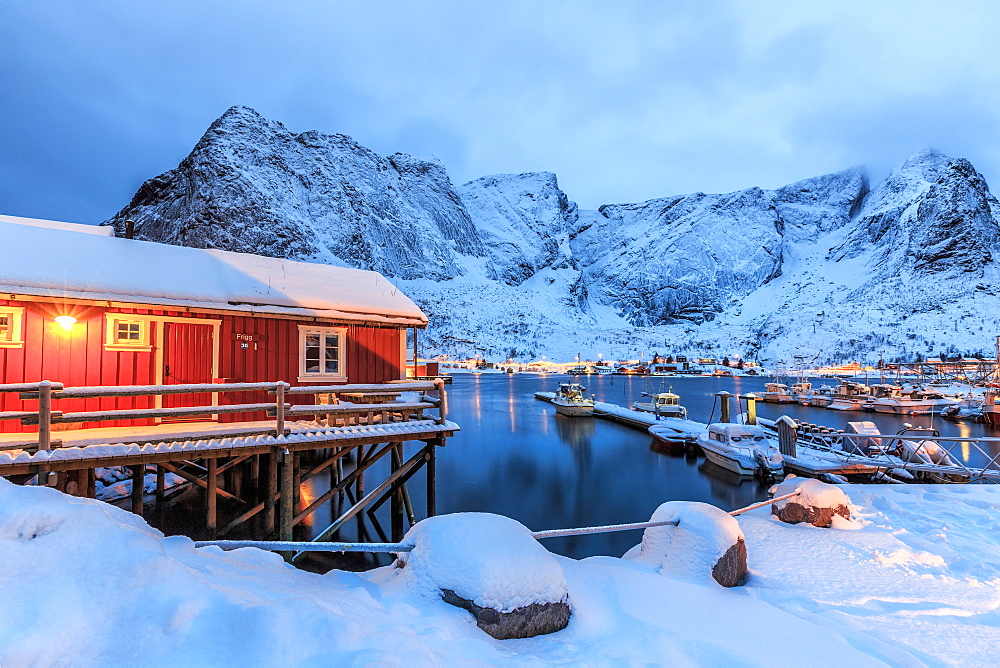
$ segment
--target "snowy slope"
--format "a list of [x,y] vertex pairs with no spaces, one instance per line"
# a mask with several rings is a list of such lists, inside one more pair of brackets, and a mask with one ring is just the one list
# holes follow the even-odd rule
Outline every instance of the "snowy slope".
[[245,251],[378,270],[393,280],[431,316],[424,352],[491,357],[634,358],[641,352],[669,350],[776,360],[800,353],[819,362],[990,350],[997,302],[1000,206],[971,164],[927,148],[915,153],[882,182],[871,186],[864,171],[856,168],[803,180],[775,190],[752,188],[728,194],[689,194],[579,211],[550,172],[487,176],[455,188],[441,164],[398,154],[383,159],[343,135],[296,134],[244,107],[234,107],[215,123],[179,167],[149,181],[111,222],[120,233],[127,218],[135,220],[138,237],[162,242]]
[[[749,578],[745,586],[725,590],[705,575],[666,573],[638,561],[605,556],[579,560],[554,557],[566,581],[573,613],[565,630],[524,640],[497,641],[482,632],[468,613],[443,601],[439,593],[414,586],[407,568],[382,567],[362,574],[335,570],[323,575],[296,570],[276,554],[248,548],[225,552],[216,547],[197,548],[186,536],[164,537],[139,517],[99,501],[70,497],[50,488],[19,486],[0,481],[0,662],[4,666],[94,665],[151,666],[226,665],[242,666],[499,665],[833,665],[842,666],[995,665],[1000,633],[1000,523],[1000,494],[994,485],[845,486],[855,521],[838,521],[834,529],[780,523],[764,508],[738,517],[748,551]],[[446,564],[470,550],[450,549],[433,556]]]

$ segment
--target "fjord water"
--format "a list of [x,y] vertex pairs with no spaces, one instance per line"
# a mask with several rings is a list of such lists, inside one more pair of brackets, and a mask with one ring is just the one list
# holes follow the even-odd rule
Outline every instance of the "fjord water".
[[[752,479],[741,479],[707,462],[701,457],[664,455],[650,449],[651,438],[643,431],[596,418],[569,418],[556,414],[551,404],[533,398],[536,391],[554,391],[564,375],[456,374],[448,388],[449,418],[463,427],[437,455],[438,513],[473,511],[504,514],[535,530],[646,521],[660,503],[670,500],[701,501],[731,510],[766,498],[767,485]],[[767,377],[663,377],[585,376],[577,378],[597,400],[625,406],[647,394],[674,389],[694,420],[706,422],[713,413],[714,393],[724,390],[737,394],[763,391]],[[842,429],[847,421],[872,420],[886,433],[895,433],[904,423],[939,428],[944,436],[996,435],[985,425],[947,422],[932,416],[895,416],[882,414],[833,411],[790,404],[758,404],[760,416],[774,418],[787,414],[800,420]],[[546,548],[577,559],[598,554],[619,556],[642,539],[639,531],[547,539]]]

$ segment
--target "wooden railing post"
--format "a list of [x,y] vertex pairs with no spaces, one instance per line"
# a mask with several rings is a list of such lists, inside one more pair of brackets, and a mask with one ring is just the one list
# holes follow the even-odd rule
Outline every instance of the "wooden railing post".
[[51,445],[52,381],[43,380],[39,384],[39,400],[38,413],[39,417],[38,440],[38,450],[50,451]]
[[436,424],[444,424],[447,419],[447,394],[445,388],[445,384],[444,380],[440,378],[436,378],[433,382],[439,394],[439,417]]
[[285,392],[287,384],[283,381],[278,381],[275,388],[276,402],[276,434],[279,438],[284,435],[285,425]]

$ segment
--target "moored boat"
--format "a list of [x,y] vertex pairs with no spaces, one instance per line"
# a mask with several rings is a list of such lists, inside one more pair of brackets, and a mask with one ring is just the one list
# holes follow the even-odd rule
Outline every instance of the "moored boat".
[[793,403],[796,399],[789,390],[787,385],[775,382],[765,384],[765,390],[762,395],[764,401],[772,403]]
[[594,406],[594,401],[585,397],[583,393],[586,388],[577,383],[560,383],[559,388],[551,402],[554,406],[557,413],[570,417],[593,416]]
[[637,411],[653,413],[660,417],[667,417],[685,419],[687,418],[687,411],[685,407],[679,404],[679,395],[673,393],[669,391],[659,393],[655,395],[651,395],[647,393],[642,393],[642,396],[649,397],[653,401],[641,401],[633,402],[632,409]]
[[698,438],[697,442],[708,460],[717,465],[743,476],[781,477],[783,473],[783,459],[776,442],[768,436],[762,426],[726,423],[716,423],[708,426],[708,430]]

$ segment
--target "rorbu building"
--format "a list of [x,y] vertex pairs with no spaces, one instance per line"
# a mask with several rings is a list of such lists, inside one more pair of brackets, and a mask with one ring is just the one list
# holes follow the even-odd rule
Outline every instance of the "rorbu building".
[[[406,377],[406,328],[424,328],[428,320],[416,305],[383,276],[376,272],[209,249],[199,249],[111,237],[111,228],[0,216],[0,385],[51,380],[70,386],[121,386],[200,383],[282,381],[301,386],[380,383]],[[248,403],[269,400],[261,393],[222,393],[64,400],[59,409],[77,411]],[[0,394],[0,411],[26,410],[17,394]],[[264,419],[264,414],[237,413],[217,415],[219,422]],[[0,431],[32,430],[10,419],[0,422]],[[152,419],[113,423],[103,422],[99,426],[149,425]]]

